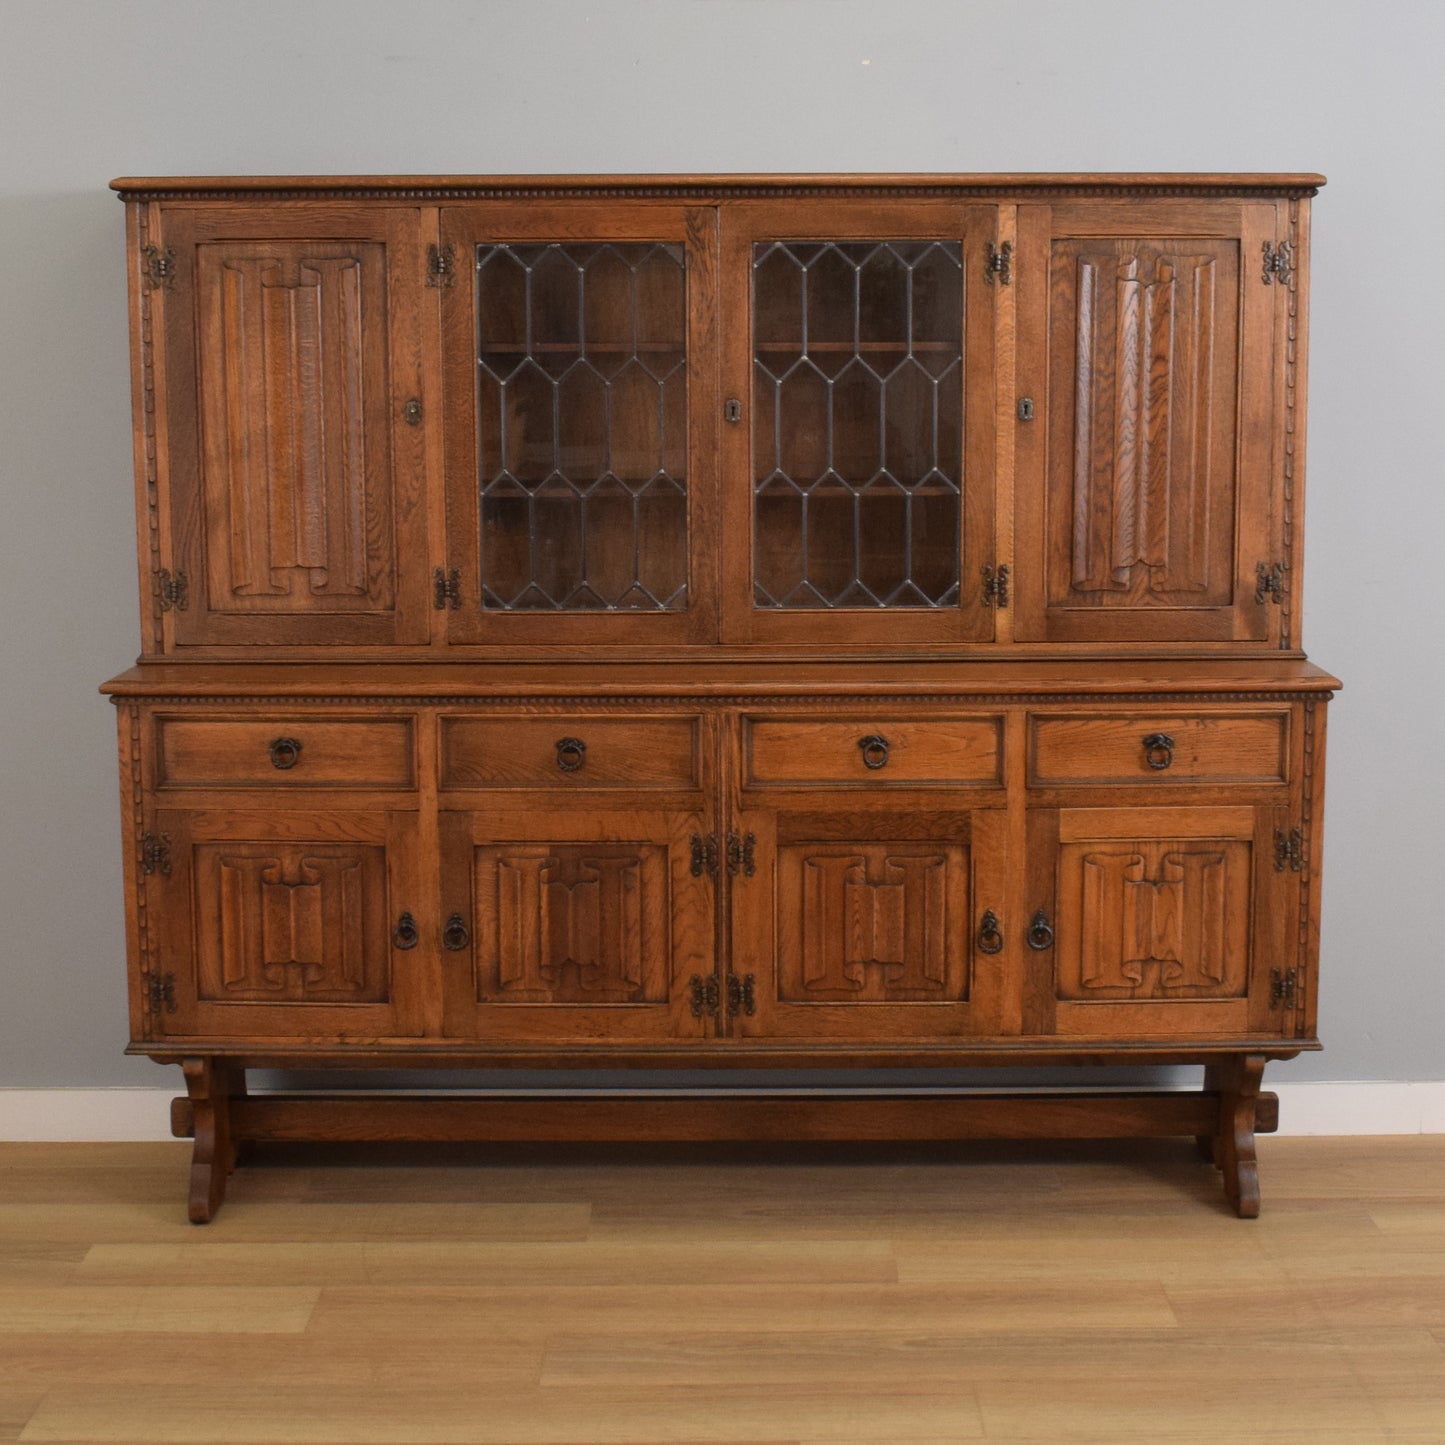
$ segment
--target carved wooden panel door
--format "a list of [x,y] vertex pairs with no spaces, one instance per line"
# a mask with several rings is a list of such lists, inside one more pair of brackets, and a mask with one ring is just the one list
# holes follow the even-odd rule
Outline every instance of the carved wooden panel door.
[[1134,205],[1103,200],[1019,206],[1015,279],[1018,337],[1016,391],[1032,403],[1032,418],[1016,426],[1016,636],[1021,640],[1116,642],[1271,641],[1278,633],[1278,610],[1256,595],[1258,566],[1273,567],[1280,557],[1274,456],[1275,326],[1285,288],[1265,267],[1265,247],[1276,242],[1276,204],[1205,200]]
[[578,1043],[699,1037],[713,1030],[707,1000],[716,998],[715,879],[709,870],[708,825],[701,814],[664,811],[574,811],[570,805],[563,811],[442,812],[442,889],[445,1032],[453,1038],[490,1042]]
[[426,642],[429,626],[424,427],[430,404],[420,389],[420,314],[426,266],[415,208],[295,205],[179,208],[163,216],[163,246],[173,252],[171,280],[151,295],[163,316],[166,443],[158,460],[163,497],[170,499],[156,543],[171,578],[185,574],[185,598],[161,603],[169,641],[183,645],[394,644]]
[[929,811],[909,808],[867,812],[803,807],[741,813],[729,864],[732,978],[726,980],[733,1033],[748,1037],[866,1042],[933,1039],[999,1032],[1016,944],[999,921],[1007,889],[1007,832],[1003,810]]
[[329,1038],[353,1042],[415,1036],[424,1032],[427,959],[433,947],[408,928],[404,914],[425,923],[425,904],[416,888],[416,816],[408,812],[163,810],[156,812],[152,827],[167,846],[153,873],[142,880],[150,925],[150,966],[163,991],[150,1010],[152,1037]]
[[1301,899],[1300,875],[1275,855],[1276,830],[1288,829],[1288,809],[1263,806],[1171,807],[1040,809],[1030,818],[1031,899],[1038,911],[1027,939],[1031,975],[1029,1032],[1136,1039],[1190,1035],[1230,1037],[1294,1032],[1296,995]]

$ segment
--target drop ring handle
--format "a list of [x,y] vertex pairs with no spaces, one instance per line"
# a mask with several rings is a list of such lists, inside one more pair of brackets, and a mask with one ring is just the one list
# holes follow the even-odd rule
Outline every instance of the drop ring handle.
[[983,954],[992,955],[999,953],[1005,944],[996,914],[991,909],[985,911],[981,919],[977,939],[978,951]]
[[564,772],[575,772],[581,769],[585,761],[586,745],[581,739],[569,736],[556,740],[557,767]]
[[413,916],[408,912],[402,912],[392,933],[393,946],[397,949],[404,951],[414,948],[419,940],[418,930]]
[[458,913],[453,913],[447,921],[443,931],[443,944],[447,950],[456,952],[465,949],[470,941],[470,933],[462,916]]
[[1173,759],[1174,740],[1171,735],[1161,732],[1146,735],[1142,740],[1145,760],[1150,769],[1163,770],[1171,766]]
[[288,770],[294,767],[298,761],[302,746],[301,741],[293,737],[279,737],[269,742],[268,751],[272,765],[279,770]]
[[871,770],[877,770],[883,768],[889,760],[890,745],[887,738],[878,734],[870,734],[857,740],[865,767]]
[[1036,951],[1045,951],[1053,945],[1055,937],[1053,929],[1044,910],[1040,909],[1033,916],[1026,936],[1026,940],[1030,948]]

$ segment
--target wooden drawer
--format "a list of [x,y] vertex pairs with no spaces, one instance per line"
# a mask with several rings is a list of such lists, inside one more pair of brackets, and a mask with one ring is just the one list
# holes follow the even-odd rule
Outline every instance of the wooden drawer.
[[1030,724],[1030,781],[1036,786],[1128,784],[1218,783],[1276,784],[1288,781],[1288,714],[1283,711],[1210,715],[1133,711],[1127,714],[1035,715]]
[[698,719],[690,716],[629,718],[530,715],[441,718],[441,786],[446,789],[522,789],[571,787],[580,789],[691,788],[699,786]]
[[415,786],[413,722],[409,717],[345,719],[284,715],[240,720],[217,720],[170,717],[157,720],[158,781],[161,787],[215,788],[294,787],[409,789]]
[[998,785],[1001,781],[1002,746],[1000,718],[883,719],[863,717],[841,720],[753,719],[748,721],[747,783],[757,786],[881,786]]

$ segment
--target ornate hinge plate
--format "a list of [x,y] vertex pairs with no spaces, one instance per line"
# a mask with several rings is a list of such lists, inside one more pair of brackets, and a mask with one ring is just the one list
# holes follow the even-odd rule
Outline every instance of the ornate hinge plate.
[[156,574],[156,585],[161,611],[169,611],[173,608],[179,611],[186,611],[188,604],[188,577],[185,571],[179,570],[173,574],[167,569],[159,569]]
[[429,246],[426,280],[426,286],[434,288],[447,288],[452,285],[455,277],[455,246],[450,244],[441,247],[434,245]]
[[445,569],[437,566],[434,570],[434,596],[433,605],[436,610],[456,610],[460,608],[461,602],[459,569]]
[[164,877],[169,877],[171,872],[170,846],[171,839],[169,834],[146,833],[142,838],[140,856],[141,872],[146,875],[159,874]]
[[1295,828],[1287,831],[1277,828],[1274,833],[1275,847],[1275,864],[1277,871],[1283,871],[1288,867],[1291,871],[1300,872],[1303,866],[1303,838],[1301,829]]
[[756,871],[755,852],[756,840],[754,834],[750,832],[742,836],[729,832],[726,847],[727,869],[731,876],[743,875],[749,877],[754,876]]
[[146,975],[146,999],[150,1013],[176,1013],[176,1003],[174,973],[167,972],[163,975],[152,973]]
[[1268,601],[1281,605],[1286,591],[1285,569],[1283,564],[1276,562],[1272,566],[1260,561],[1256,567],[1256,584],[1254,596],[1256,604],[1261,605]]
[[756,1012],[755,983],[755,975],[751,973],[740,976],[729,972],[727,976],[727,1004],[729,1013],[736,1015],[754,1016]]
[[1291,968],[1287,970],[1271,969],[1270,1008],[1275,1009],[1282,1007],[1294,1007],[1297,999],[1297,969]]
[[141,253],[145,286],[147,290],[168,289],[173,288],[175,277],[175,252],[173,248],[163,248],[153,244],[143,247]]
[[689,981],[690,1007],[693,1017],[700,1018],[706,1015],[717,1016],[720,1006],[720,991],[717,978],[711,975],[707,976],[693,975]]
[[1001,610],[1007,608],[1009,604],[1010,570],[1007,564],[994,565],[990,564],[982,567],[982,602],[985,607],[995,607]]
[[999,285],[1007,286],[1011,284],[1012,243],[1006,241],[996,247],[993,242],[988,242],[984,275],[985,283],[992,285],[996,280]]
[[702,835],[693,832],[690,836],[690,871],[693,877],[700,877],[705,872],[712,876],[717,876],[719,865],[719,852],[716,838],[714,834]]
[[1273,284],[1288,285],[1293,267],[1291,248],[1287,241],[1281,242],[1276,246],[1266,240],[1262,245],[1262,280],[1264,284]]

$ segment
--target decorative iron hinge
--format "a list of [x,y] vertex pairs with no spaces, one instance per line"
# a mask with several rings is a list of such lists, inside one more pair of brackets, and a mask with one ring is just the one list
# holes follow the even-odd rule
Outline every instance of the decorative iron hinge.
[[141,840],[140,864],[142,873],[146,875],[154,875],[158,873],[164,877],[169,877],[171,873],[170,845],[171,839],[169,834],[146,833]]
[[1286,833],[1283,829],[1276,828],[1274,836],[1275,842],[1275,864],[1277,871],[1283,871],[1288,867],[1291,871],[1300,872],[1303,867],[1303,838],[1301,829],[1295,828]]
[[1286,589],[1284,564],[1276,562],[1272,566],[1260,561],[1256,568],[1255,602],[1260,605],[1270,600],[1277,605],[1282,604]]
[[161,249],[158,245],[146,245],[142,250],[143,268],[147,290],[169,289],[173,286],[175,277],[175,251],[171,248]]
[[426,285],[433,288],[446,288],[452,286],[455,275],[455,247],[451,243],[441,247],[434,245],[429,246]]
[[1006,563],[996,567],[991,564],[982,568],[983,585],[982,592],[982,602],[985,607],[1007,608],[1009,603],[1010,568]]
[[727,976],[727,1007],[730,1014],[752,1016],[756,1014],[755,983],[755,975],[751,973],[741,976],[729,972]]
[[754,834],[750,832],[740,837],[737,833],[730,832],[727,837],[726,848],[727,869],[730,875],[735,876],[741,874],[748,877],[754,876],[756,871],[755,856],[756,839]]
[[690,869],[692,876],[699,877],[705,872],[715,877],[719,867],[719,852],[716,837],[712,833],[705,836],[693,832],[690,836]]
[[1271,969],[1270,1009],[1295,1006],[1297,999],[1297,969],[1291,968],[1287,970]]
[[984,278],[986,283],[992,285],[997,280],[998,284],[1006,286],[1011,284],[1011,270],[1012,244],[1006,241],[996,248],[993,242],[987,242],[987,255]]
[[168,1013],[176,1013],[176,1006],[174,974],[169,972],[163,975],[152,973],[146,975],[146,997],[150,1013],[159,1013],[163,1010]]
[[173,574],[167,569],[158,569],[156,576],[156,585],[162,613],[173,609],[180,611],[186,610],[188,603],[188,578],[185,571],[179,570]]
[[1277,247],[1265,240],[1262,244],[1262,280],[1264,284],[1272,284],[1277,281],[1281,285],[1287,285],[1293,268],[1291,248],[1288,242],[1280,242]]
[[720,992],[717,978],[711,975],[704,978],[699,975],[693,975],[689,982],[691,1014],[700,1019],[704,1014],[717,1016],[720,1006]]
[[460,608],[461,602],[459,569],[445,569],[437,566],[434,570],[434,609],[439,610],[456,610]]

